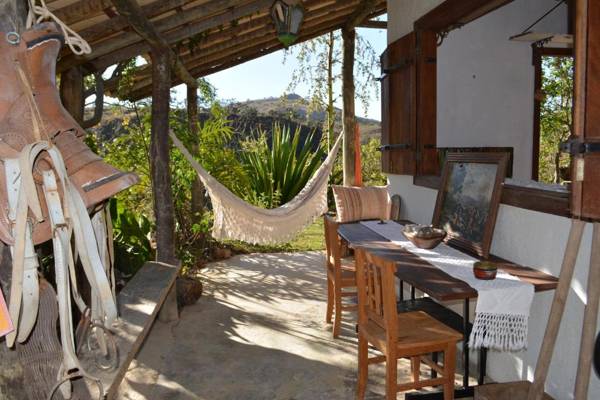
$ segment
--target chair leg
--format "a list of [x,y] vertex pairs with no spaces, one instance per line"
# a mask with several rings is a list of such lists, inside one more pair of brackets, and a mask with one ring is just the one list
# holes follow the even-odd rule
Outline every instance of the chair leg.
[[419,382],[420,378],[420,364],[421,360],[419,356],[415,357],[411,357],[411,367],[413,378],[413,380],[415,383]]
[[449,343],[444,353],[444,378],[446,379],[446,383],[444,385],[444,400],[454,400],[454,383],[455,375],[456,353],[456,343]]
[[394,354],[388,354],[386,361],[386,400],[395,400],[397,397],[397,359]]
[[365,396],[366,392],[366,388],[368,379],[368,342],[359,332],[358,343],[358,377],[356,397],[357,400],[363,400]]
[[334,291],[335,307],[334,305],[335,311],[333,333],[333,337],[336,338],[339,336],[341,328],[342,307],[341,294],[341,288],[337,285],[334,284]]
[[333,284],[332,280],[328,277],[327,278],[327,303],[326,320],[327,324],[332,322],[332,318],[334,302],[334,291]]

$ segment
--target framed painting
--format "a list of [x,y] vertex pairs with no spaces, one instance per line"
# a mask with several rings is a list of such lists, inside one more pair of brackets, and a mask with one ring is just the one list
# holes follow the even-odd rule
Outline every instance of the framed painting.
[[506,174],[508,154],[504,153],[472,153],[448,153],[443,169],[441,183],[436,203],[432,224],[443,229],[447,232],[446,242],[456,247],[460,248],[484,258],[488,258],[501,195],[502,185]]

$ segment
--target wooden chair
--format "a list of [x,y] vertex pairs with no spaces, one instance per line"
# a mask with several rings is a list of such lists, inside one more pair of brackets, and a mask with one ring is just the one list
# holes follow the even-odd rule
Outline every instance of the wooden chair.
[[341,302],[343,297],[356,296],[356,290],[349,291],[344,289],[356,287],[356,271],[353,258],[342,258],[343,252],[341,240],[337,232],[338,224],[331,216],[324,215],[324,223],[326,250],[327,294],[327,306],[326,319],[327,323],[331,323],[334,311],[335,313],[333,320],[333,337],[337,338],[340,332],[341,326],[342,311],[349,311],[358,309],[356,304],[346,305]]
[[[432,386],[444,385],[444,400],[452,400],[454,395],[455,362],[456,358],[456,343],[462,339],[462,334],[452,329],[421,311],[398,313],[396,306],[395,281],[394,273],[396,266],[394,262],[383,259],[362,249],[357,249],[355,253],[356,257],[358,300],[359,307],[358,316],[358,351],[359,355],[358,366],[358,381],[356,398],[360,400],[364,399],[367,382],[369,364],[386,362],[386,399],[396,399],[397,392]],[[397,379],[397,362],[398,358],[411,358],[412,382],[398,384]],[[438,373],[440,377],[422,380],[419,373],[422,361]],[[439,352],[444,352],[444,365],[441,366],[425,355]],[[369,358],[368,352],[369,344],[383,355]]]

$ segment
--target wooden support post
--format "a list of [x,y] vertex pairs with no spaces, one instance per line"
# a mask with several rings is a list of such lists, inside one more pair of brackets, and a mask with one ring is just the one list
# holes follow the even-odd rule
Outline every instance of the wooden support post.
[[173,263],[175,259],[174,224],[174,209],[169,161],[169,139],[168,135],[169,127],[170,95],[170,56],[168,48],[155,48],[151,51],[153,74],[153,81],[151,141],[150,151],[152,186],[156,227],[156,237],[157,249],[156,260],[160,262]]
[[579,355],[579,361],[575,386],[575,400],[584,400],[588,398],[588,392],[592,363],[594,356],[594,347],[598,317],[600,294],[600,222],[593,223],[593,233],[590,262],[588,274],[587,299],[587,303],[585,307],[581,339]]
[[544,392],[544,387],[554,350],[567,298],[569,291],[585,225],[585,222],[573,219],[560,273],[558,285],[555,291],[547,325],[535,370],[534,379],[529,389],[527,400],[541,400]]
[[[191,136],[193,137],[192,152],[194,154],[198,154],[199,148],[199,137],[198,102],[198,92],[197,88],[187,85],[187,110],[188,124]],[[191,209],[194,222],[198,222],[201,220],[205,204],[205,189],[197,174],[196,174],[193,183],[192,181],[191,202]]]
[[355,117],[355,95],[354,72],[356,32],[354,28],[342,28],[343,46],[343,63],[342,67],[343,85],[343,128],[344,132],[343,155],[343,182],[344,186],[353,186],[355,182],[355,126],[356,122]]
[[84,79],[81,67],[74,67],[61,74],[60,87],[60,95],[62,103],[65,108],[81,126],[83,122],[84,110]]

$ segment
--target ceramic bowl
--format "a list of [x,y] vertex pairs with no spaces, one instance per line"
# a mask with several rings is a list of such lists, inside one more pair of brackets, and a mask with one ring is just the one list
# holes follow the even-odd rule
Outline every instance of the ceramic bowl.
[[446,236],[446,232],[442,229],[436,228],[430,225],[407,225],[403,231],[404,236],[416,246],[423,249],[432,249],[438,246]]
[[477,279],[486,280],[492,280],[496,278],[497,270],[497,266],[495,263],[488,261],[479,261],[474,263],[473,270],[474,275]]

